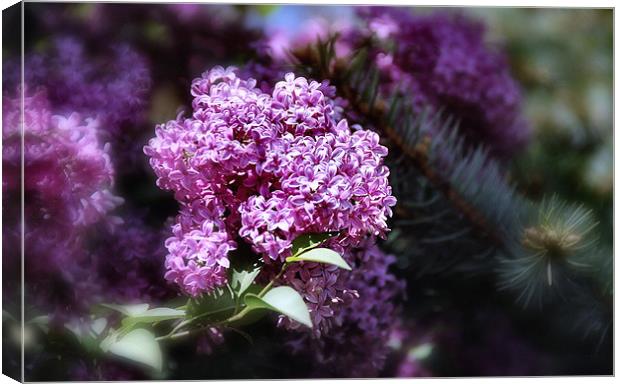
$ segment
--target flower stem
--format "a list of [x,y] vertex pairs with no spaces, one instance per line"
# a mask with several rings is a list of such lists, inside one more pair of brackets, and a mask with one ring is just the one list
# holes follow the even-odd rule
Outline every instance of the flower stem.
[[[164,336],[157,337],[156,341],[170,340],[184,337],[207,328],[229,324],[242,319],[245,315],[251,311],[251,308],[246,306],[243,309],[227,319],[212,324],[207,326],[181,332],[174,333],[183,327],[190,324],[195,320],[201,317],[233,308],[236,307],[229,307],[201,314],[193,318],[182,321],[173,328],[171,332]],[[279,279],[284,273],[289,264],[290,263],[284,263],[280,271],[258,294],[259,297],[264,296],[272,287],[275,281]]]

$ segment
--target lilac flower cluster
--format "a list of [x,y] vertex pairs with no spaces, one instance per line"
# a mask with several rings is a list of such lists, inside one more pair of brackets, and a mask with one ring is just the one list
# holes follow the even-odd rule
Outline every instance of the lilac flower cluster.
[[[114,173],[109,154],[109,145],[103,143],[99,137],[98,120],[90,118],[83,119],[79,114],[53,115],[45,92],[38,92],[31,96],[27,92],[24,98],[24,122],[23,126],[24,154],[24,192],[27,203],[24,208],[27,280],[35,292],[40,285],[44,294],[50,294],[49,279],[59,279],[69,285],[74,292],[86,293],[89,279],[84,278],[86,252],[83,247],[83,237],[94,224],[104,224],[110,229],[119,224],[120,219],[108,213],[122,203],[123,199],[113,194]],[[3,96],[3,169],[6,175],[2,182],[5,195],[19,194],[19,175],[21,171],[21,150],[20,97]]]
[[156,128],[156,135],[144,149],[158,178],[157,183],[161,188],[174,191],[176,199],[181,203],[181,212],[173,229],[174,236],[167,240],[168,252],[166,278],[177,283],[189,294],[198,295],[225,283],[229,265],[228,252],[234,249],[236,236],[246,241],[267,262],[281,262],[290,254],[292,240],[301,234],[340,231],[338,242],[342,247],[356,245],[368,235],[383,236],[388,230],[386,221],[395,202],[388,181],[388,169],[381,163],[387,151],[375,133],[358,129],[352,132],[345,120],[335,121],[332,103],[321,90],[325,85],[289,74],[276,84],[271,94],[260,92],[254,80],[240,79],[233,68],[216,67],[194,81],[191,88],[193,113],[190,118],[178,118]]
[[[301,294],[308,307],[313,326],[313,336],[318,338],[329,333],[332,328],[340,326],[342,318],[341,313],[344,307],[351,305],[352,301],[359,299],[359,293],[351,287],[350,280],[351,274],[335,266],[316,263],[307,262],[305,263],[295,263],[288,268],[278,283],[292,287]],[[290,330],[298,330],[303,331],[306,327],[281,315],[278,321],[278,325]]]
[[[398,300],[402,298],[404,290],[404,281],[397,279],[388,269],[395,261],[395,257],[383,253],[374,242],[372,238],[368,238],[357,247],[352,248],[345,253],[345,258],[354,266],[351,272],[311,263],[304,264],[293,274],[285,274],[282,282],[291,285],[301,292],[308,304],[315,329],[313,334],[306,332],[296,333],[288,343],[296,353],[312,353],[311,361],[322,368],[317,371],[323,374],[347,377],[372,377],[377,375],[383,367],[390,348],[387,340],[397,324],[398,311]],[[290,322],[282,320],[285,325],[290,325]]]
[[392,51],[380,48],[374,52],[376,62],[383,74],[382,85],[388,94],[399,88],[414,96],[414,103],[418,108],[431,107],[436,110],[440,109],[458,120],[463,131],[472,142],[486,144],[496,155],[509,156],[522,147],[529,139],[529,129],[521,114],[521,95],[518,85],[511,75],[506,61],[502,54],[485,45],[483,25],[469,20],[462,16],[443,13],[428,15],[414,15],[410,11],[393,7],[367,7],[358,12],[366,24],[366,29],[350,33],[349,40],[354,41],[362,37],[374,36],[384,43],[393,42],[396,48]]
[[[31,96],[24,96],[24,159],[25,175],[24,184],[25,192],[31,199],[27,209],[32,211],[31,220],[27,228],[34,230],[39,228],[38,224],[45,224],[46,229],[57,231],[67,242],[76,231],[105,219],[113,220],[109,224],[115,224],[114,218],[106,217],[106,214],[124,201],[112,193],[114,173],[109,154],[109,145],[101,142],[98,132],[99,122],[95,119],[89,118],[83,119],[77,112],[66,115],[52,115],[45,93],[41,92]],[[20,164],[19,153],[20,135],[20,100],[5,97],[3,112],[3,141],[6,147],[3,161],[11,174],[19,172]],[[6,188],[16,188],[16,185],[6,185]]]
[[[126,45],[116,45],[105,51],[104,55],[94,56],[86,53],[84,45],[74,38],[60,38],[53,41],[52,47],[43,53],[26,55],[24,65],[24,82],[32,91],[42,88],[46,89],[50,106],[56,113],[65,115],[75,112],[97,118],[100,123],[100,130],[118,136],[126,130],[133,129],[141,115],[151,83],[149,70],[146,61]],[[19,70],[20,63],[10,61],[7,65],[16,69],[6,71],[14,75],[3,83],[10,89],[17,87],[20,83]]]

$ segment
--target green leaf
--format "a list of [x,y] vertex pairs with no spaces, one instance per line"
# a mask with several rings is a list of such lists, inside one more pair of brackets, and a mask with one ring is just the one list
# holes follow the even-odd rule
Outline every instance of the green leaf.
[[293,256],[286,259],[287,262],[310,261],[335,265],[339,267],[347,270],[351,270],[351,268],[343,258],[336,252],[330,249],[324,248],[315,248],[311,250],[306,252],[305,252],[298,256]]
[[162,353],[160,347],[153,334],[148,330],[140,328],[134,330],[119,338],[114,334],[111,340],[106,339],[102,342],[101,347],[104,351],[108,351],[113,354],[151,367],[158,371],[162,371]]
[[122,321],[123,325],[126,326],[134,325],[140,323],[151,323],[168,320],[181,318],[185,317],[185,311],[171,308],[162,307],[160,308],[154,308],[141,313],[138,313],[132,316],[129,316]]
[[100,346],[101,338],[108,325],[107,319],[102,317],[94,319],[90,322],[88,328],[74,325],[70,324],[72,323],[65,324],[65,328],[72,332],[87,353],[97,353],[98,349]]
[[292,243],[292,256],[297,256],[304,252],[317,247],[324,242],[329,239],[338,235],[340,232],[327,232],[323,233],[305,234],[297,237]]
[[254,281],[260,272],[260,267],[257,267],[250,271],[243,270],[239,271],[233,270],[231,280],[231,286],[236,293],[237,297],[241,297]]
[[245,303],[250,310],[266,308],[283,314],[292,319],[312,328],[312,323],[310,318],[309,311],[300,294],[292,288],[287,286],[280,286],[270,290],[262,297],[250,293],[245,296]]
[[106,304],[105,303],[100,305],[107,308],[108,308],[121,313],[127,316],[137,316],[147,311],[149,307],[149,305],[145,303],[137,304],[126,305]]

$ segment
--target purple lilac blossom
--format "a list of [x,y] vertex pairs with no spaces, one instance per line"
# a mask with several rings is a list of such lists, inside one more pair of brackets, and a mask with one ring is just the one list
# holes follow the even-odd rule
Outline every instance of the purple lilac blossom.
[[256,88],[256,80],[239,78],[234,68],[216,67],[192,82],[193,113],[190,118],[178,118],[156,128],[156,135],[144,149],[157,176],[157,185],[162,189],[174,191],[176,199],[181,203],[181,212],[173,229],[174,236],[167,240],[168,252],[166,277],[178,284],[192,296],[226,283],[226,271],[229,266],[228,252],[236,247],[236,236],[248,242],[266,263],[281,262],[290,255],[292,240],[301,234],[337,231],[342,233],[335,242],[341,247],[354,246],[367,236],[383,236],[388,230],[386,222],[396,201],[388,183],[388,169],[382,163],[387,151],[375,133],[361,129],[351,130],[346,120],[335,121],[331,100],[321,91],[326,85],[289,74],[275,86],[271,95]]
[[[313,263],[305,263],[299,268],[307,270],[306,275],[299,273],[284,276],[282,283],[291,285],[300,291],[308,303],[315,328],[312,333],[304,328],[299,328],[299,333],[293,334],[292,339],[287,343],[295,353],[312,353],[311,360],[323,375],[345,377],[373,377],[379,374],[390,351],[389,336],[397,325],[399,310],[398,301],[404,294],[404,281],[400,280],[388,270],[396,260],[394,256],[384,254],[377,246],[372,238],[368,238],[357,247],[352,248],[343,255],[352,265],[352,271],[331,268],[327,266],[319,266]],[[332,273],[316,274],[312,272],[319,267]],[[292,321],[282,318],[281,324],[290,327]],[[313,284],[313,279],[317,279],[321,284]]]
[[358,12],[367,25],[366,32],[356,32],[351,40],[364,36],[373,35],[384,43],[394,42],[396,48],[392,51],[383,48],[374,52],[376,62],[384,76],[382,82],[385,93],[390,94],[396,87],[413,95],[414,106],[420,109],[427,107],[443,111],[459,121],[461,129],[472,143],[485,143],[496,155],[508,157],[523,147],[529,138],[529,129],[521,113],[521,93],[518,85],[511,75],[507,61],[499,51],[485,44],[484,26],[459,15],[440,13],[429,15],[415,15],[408,10],[391,7],[367,7]]
[[[287,268],[279,283],[290,286],[302,295],[308,307],[313,327],[313,335],[318,338],[329,333],[330,329],[341,325],[341,318],[340,313],[346,305],[350,305],[352,301],[359,298],[358,292],[350,287],[350,274],[335,266],[310,262],[296,263]],[[302,331],[306,328],[299,323],[281,315],[277,324],[291,330],[297,329]]]
[[[83,44],[74,38],[59,38],[53,41],[52,47],[43,53],[33,53],[25,57],[24,70],[24,82],[29,89],[34,90],[41,88],[46,89],[49,103],[55,113],[65,115],[75,112],[96,118],[100,123],[100,130],[118,136],[135,127],[142,116],[151,82],[148,66],[144,58],[125,45],[117,45],[104,50],[105,54],[92,55],[87,53]],[[20,77],[5,80],[5,86],[12,89],[19,84]],[[15,62],[9,62],[9,66],[20,66]],[[8,72],[18,74],[18,70]]]
[[[53,115],[45,92],[41,91],[30,96],[27,89],[24,98],[24,191],[26,202],[24,209],[26,280],[36,302],[44,308],[62,311],[79,307],[95,288],[88,270],[88,254],[84,247],[84,238],[94,225],[104,225],[110,231],[122,221],[109,213],[124,201],[113,194],[114,173],[109,154],[109,145],[102,142],[99,136],[99,121],[91,118],[82,118],[79,114]],[[3,169],[7,174],[3,181],[4,193],[15,193],[21,187],[15,184],[21,169],[20,147],[21,143],[20,114],[20,97],[3,96]]]

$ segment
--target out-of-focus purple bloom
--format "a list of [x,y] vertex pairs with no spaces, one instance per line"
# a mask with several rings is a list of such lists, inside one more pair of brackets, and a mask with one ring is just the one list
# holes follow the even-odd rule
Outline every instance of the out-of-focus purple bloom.
[[521,113],[521,96],[519,86],[512,77],[506,60],[500,52],[486,45],[484,39],[484,26],[459,15],[440,13],[429,15],[414,15],[408,10],[391,7],[368,7],[361,10],[360,15],[367,24],[367,29],[357,33],[351,40],[373,35],[385,43],[394,42],[396,48],[392,51],[383,48],[374,52],[374,57],[383,74],[382,86],[388,95],[397,88],[406,93],[415,95],[413,100],[417,108],[431,107],[436,110],[441,110],[460,121],[460,127],[471,141],[485,143],[496,155],[508,157],[522,147],[529,139],[529,129]]
[[247,242],[268,263],[281,262],[290,254],[292,240],[301,234],[334,231],[342,232],[335,243],[342,247],[356,245],[367,236],[383,236],[388,230],[386,222],[396,202],[388,182],[388,168],[381,164],[387,152],[375,133],[359,129],[353,132],[345,120],[336,121],[332,101],[321,91],[329,88],[324,84],[287,74],[284,81],[278,82],[270,95],[256,88],[256,81],[240,79],[233,68],[216,67],[193,82],[191,92],[194,97],[192,117],[174,120],[157,127],[155,136],[144,149],[158,178],[157,183],[161,188],[174,191],[176,199],[182,204],[182,212],[174,229],[175,237],[168,240],[167,278],[176,282],[193,296],[226,283],[227,252],[235,248],[233,240],[237,235]]
[[[52,47],[44,53],[26,55],[24,65],[24,83],[30,90],[45,89],[51,107],[55,113],[66,115],[75,111],[86,116],[96,117],[100,124],[100,130],[118,136],[128,130],[134,129],[135,124],[141,119],[151,81],[148,66],[144,59],[126,45],[114,45],[103,54],[88,54],[83,44],[72,38],[60,38],[53,41]],[[4,80],[4,85],[10,89],[19,85],[20,77]],[[19,66],[19,63],[11,62],[8,66]],[[8,71],[18,75],[20,71]]]
[[[72,233],[102,220],[110,220],[111,225],[118,223],[117,219],[106,217],[107,213],[123,202],[122,198],[113,195],[111,191],[114,180],[114,173],[109,154],[109,146],[100,140],[98,121],[90,118],[84,119],[77,113],[72,113],[67,116],[59,115],[52,115],[44,93],[38,93],[33,96],[25,96],[24,107],[25,120],[24,125],[24,191],[28,198],[27,211],[27,237],[30,230],[36,231],[40,228],[58,233],[61,238],[71,238]],[[3,123],[6,128],[3,132],[3,142],[6,148],[3,161],[9,173],[20,172],[19,145],[20,145],[19,100],[4,97]],[[37,241],[56,240],[42,235]],[[18,185],[7,185],[6,188],[18,188]]]
[[162,277],[165,271],[164,266],[166,251],[163,242],[167,233],[162,229],[151,228],[136,214],[125,214],[123,218],[123,223],[117,226],[114,231],[97,236],[99,243],[92,252],[91,259],[91,274],[97,278],[100,300],[107,302],[128,304],[133,303],[149,303],[153,305],[175,295],[175,290],[166,285]]
[[152,79],[166,79],[155,85],[159,87],[154,89],[155,97],[159,91],[172,89],[173,101],[174,105],[166,107],[172,110],[185,100],[186,92],[180,93],[190,85],[192,79],[198,75],[206,68],[219,64],[232,64],[240,62],[251,51],[250,45],[261,37],[260,31],[250,27],[243,7],[229,4],[164,4],[95,3],[79,5],[81,13],[76,17],[76,6],[71,4],[32,4],[28,7],[34,10],[31,16],[37,18],[44,34],[75,36],[85,43],[87,47],[97,50],[108,45],[110,41],[127,43],[149,61]]
[[[80,306],[85,298],[93,292],[92,276],[87,273],[87,253],[84,247],[84,238],[94,224],[105,224],[110,231],[122,221],[109,213],[124,201],[112,193],[114,173],[109,154],[109,146],[101,141],[98,128],[99,121],[91,118],[83,119],[79,114],[53,115],[44,91],[32,95],[26,93],[24,100],[24,122],[23,126],[24,154],[24,191],[26,202],[24,207],[26,280],[35,301],[44,307],[62,311]],[[3,187],[5,193],[16,193],[21,186],[15,184],[21,171],[20,147],[21,143],[20,114],[20,98],[5,94],[3,98],[3,169],[7,174]]]
[[211,327],[206,329],[199,337],[197,343],[197,353],[201,354],[208,355],[212,354],[215,346],[221,345],[224,341],[224,336],[221,330],[215,327]]
[[394,375],[397,377],[425,377],[432,376],[430,370],[424,364],[424,360],[430,356],[434,349],[434,335],[428,329],[421,327],[410,321],[405,321],[401,319],[392,329],[390,334],[388,343],[391,348],[396,361]]
[[[334,35],[348,32],[352,27],[350,21],[344,19],[331,23],[326,19],[318,17],[304,21],[295,32],[290,29],[276,29],[269,32],[260,45],[275,61],[286,62],[291,52],[296,49],[301,49],[320,40],[325,41]],[[344,41],[339,40],[335,42],[335,50],[337,55],[342,56],[350,53],[351,46]]]

